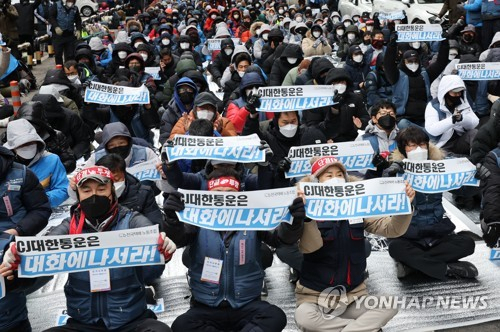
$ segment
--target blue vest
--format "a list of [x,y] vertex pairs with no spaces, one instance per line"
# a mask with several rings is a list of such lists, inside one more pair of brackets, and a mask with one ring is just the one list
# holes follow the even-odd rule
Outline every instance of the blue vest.
[[60,28],[65,31],[69,31],[72,32],[74,31],[75,17],[77,12],[77,8],[73,6],[68,11],[62,4],[62,2],[58,2],[57,5],[57,23]]
[[366,268],[366,257],[364,235],[364,226],[363,222],[351,224],[345,220],[340,221],[316,221],[323,240],[323,246],[318,250],[312,253],[304,254],[304,258],[300,278],[301,285],[319,292],[321,292],[329,287],[344,286],[348,292],[355,288],[363,282],[364,278],[364,272]]
[[[90,292],[89,271],[72,273],[68,274],[68,280],[64,288],[67,300],[67,307],[68,315],[80,322],[86,324],[97,324],[101,319],[109,330],[117,329],[142,315],[147,308],[141,267],[131,268],[116,268],[110,269],[111,290],[106,292]],[[112,228],[112,230],[124,230],[130,228],[130,221],[133,212],[129,211],[123,216],[118,215],[117,219],[118,221]]]
[[482,1],[481,12],[481,18],[484,20],[492,20],[499,19],[500,17],[500,1],[498,0],[491,1],[485,0]]
[[[211,307],[216,307],[224,300],[228,301],[232,308],[239,308],[260,297],[264,274],[261,263],[260,248],[260,242],[257,231],[235,232],[229,241],[229,245],[226,249],[221,233],[206,229],[200,228],[196,240],[193,244],[190,252],[192,264],[189,270],[190,282],[194,299],[199,302]],[[223,260],[223,264],[219,284],[201,281],[203,266],[206,257]]]
[[[399,70],[399,80],[393,86],[392,92],[393,92],[392,98],[392,102],[396,105],[397,109],[397,115],[401,116],[405,114],[405,108],[408,100],[409,92],[409,80],[408,75],[401,70]],[[431,100],[430,89],[430,82],[429,77],[425,69],[421,68],[421,73],[424,79],[425,83],[427,98],[427,102]]]
[[[431,105],[436,111],[438,113],[439,121],[446,119],[447,115],[447,114],[443,112],[440,108],[440,103],[437,98],[435,98],[431,101]],[[433,136],[433,141],[434,139],[437,143],[440,139],[440,137],[443,135],[438,135],[440,136]]]
[[435,228],[439,227],[439,223],[443,222],[443,216],[445,211],[442,204],[442,193],[428,194],[416,192],[414,203],[414,213],[409,227],[406,233],[402,237],[409,239],[421,239],[420,232],[421,229],[427,229],[432,226]]
[[[0,233],[8,229],[15,228],[18,222],[24,218],[27,212],[23,205],[21,191],[24,185],[26,174],[26,167],[18,163],[14,162],[11,167],[6,176],[0,185],[0,195],[3,199],[0,203]],[[7,200],[10,204],[6,203]]]
[[[364,133],[366,134],[362,135],[362,140],[366,140],[369,141],[375,153],[379,153],[379,145],[378,136],[374,134],[368,133]],[[390,152],[394,151],[397,147],[397,144],[395,140],[393,143],[389,145],[389,152]]]
[[[145,147],[136,145],[134,144],[132,147],[131,151],[132,157],[127,167],[131,167],[144,162],[147,161],[147,152]],[[95,161],[97,162],[99,159],[108,154],[108,153],[105,148],[104,148],[95,152]]]

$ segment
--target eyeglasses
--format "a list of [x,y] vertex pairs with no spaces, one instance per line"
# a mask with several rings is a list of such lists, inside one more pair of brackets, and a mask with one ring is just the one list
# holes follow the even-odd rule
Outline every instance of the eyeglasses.
[[383,111],[376,113],[382,117],[383,116],[389,115],[395,117],[396,115],[394,111]]

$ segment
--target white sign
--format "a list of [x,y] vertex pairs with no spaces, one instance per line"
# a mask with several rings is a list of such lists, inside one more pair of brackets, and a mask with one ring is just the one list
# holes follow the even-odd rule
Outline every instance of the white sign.
[[145,69],[144,71],[152,76],[154,80],[158,80],[162,79],[160,77],[159,70],[160,72],[160,67],[145,67]]
[[[224,38],[220,39],[208,39],[207,41],[208,45],[207,46],[209,51],[216,51],[221,50],[221,43]],[[234,44],[235,45],[239,45],[240,41],[240,38],[230,38],[233,40]]]
[[379,15],[379,20],[401,20],[405,18],[403,11],[399,10],[400,11],[386,12],[380,12]]
[[456,68],[458,71],[458,75],[464,80],[500,80],[500,62],[479,62],[477,63],[467,63],[457,64]]
[[145,162],[137,164],[129,168],[127,168],[127,172],[131,174],[135,177],[140,181],[150,180],[153,181],[161,179],[161,176],[156,167],[157,160],[150,160]]
[[333,99],[334,95],[334,89],[332,85],[306,85],[304,86],[286,86],[262,87],[258,89],[259,93],[261,105],[257,110],[263,112],[284,112],[318,108],[336,104]]
[[398,37],[397,42],[404,42],[427,41],[440,41],[446,39],[442,37],[442,29],[441,25],[437,24],[396,24],[396,29]]
[[84,101],[88,103],[95,103],[107,105],[119,105],[142,104],[150,104],[150,98],[149,91],[145,85],[137,88],[120,86],[113,85],[95,82],[90,82],[90,85],[86,88],[85,93]]

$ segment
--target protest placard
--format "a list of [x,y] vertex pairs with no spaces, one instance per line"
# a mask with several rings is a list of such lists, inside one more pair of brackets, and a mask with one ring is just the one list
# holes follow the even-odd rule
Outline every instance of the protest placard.
[[458,75],[464,80],[496,80],[500,79],[500,62],[480,62],[476,63],[468,63],[456,64],[456,68],[458,71]]
[[[219,39],[208,39],[207,42],[207,47],[209,51],[216,51],[221,50],[221,43],[223,39]],[[236,46],[240,44],[240,38],[231,38]]]
[[127,172],[135,177],[140,181],[150,180],[153,181],[161,179],[161,176],[156,167],[158,160],[150,160],[145,162],[137,164],[131,167],[127,168]]
[[119,105],[142,104],[150,104],[150,98],[149,91],[145,85],[136,88],[134,87],[127,87],[95,82],[90,82],[89,86],[86,88],[85,93],[84,101],[88,103],[95,103],[107,105]]
[[1,300],[4,296],[5,297],[6,290],[5,289],[5,284],[4,277],[2,276],[0,276],[0,298]]
[[206,137],[186,135],[175,135],[173,141],[174,147],[164,147],[169,161],[173,161],[183,159],[210,159],[246,163],[261,162],[265,161],[265,151],[260,149],[260,138],[255,134],[247,136],[215,137]]
[[185,209],[177,213],[180,221],[200,227],[219,231],[242,230],[270,230],[276,228],[281,222],[292,223],[292,217],[289,211],[288,207],[297,196],[297,191],[295,187],[285,188],[257,191],[235,192],[199,191],[185,190],[181,189],[178,191],[184,194]]
[[19,267],[19,276],[28,278],[58,274],[93,270],[97,268],[116,268],[136,266],[164,264],[164,257],[158,250],[158,241],[159,233],[157,224],[153,226],[123,230],[80,234],[74,235],[63,235],[39,237],[16,237],[16,247],[21,260]]
[[490,260],[500,260],[500,248],[492,248],[490,254]]
[[437,161],[432,160],[420,161],[414,161],[406,159],[403,160],[403,167],[405,171],[402,177],[409,182],[415,191],[426,193],[437,193],[457,189],[463,186],[479,186],[479,180],[475,178],[476,168],[467,158],[456,158],[452,159],[445,159]]
[[314,220],[341,220],[380,216],[398,215],[411,213],[411,206],[410,201],[405,192],[405,184],[403,179],[393,178],[376,178],[368,180],[335,185],[317,183],[301,182],[300,189],[304,192],[306,199],[306,216]]
[[160,67],[145,67],[144,71],[149,74],[153,77],[153,80],[158,80],[162,79],[160,77],[159,70],[160,72]]
[[369,141],[355,141],[353,142],[348,142],[320,144],[292,147],[289,151],[288,157],[292,162],[289,171],[285,173],[286,178],[300,177],[311,174],[311,166],[310,161],[313,156],[333,156],[343,163],[348,171],[356,171],[366,169],[375,169],[371,162],[373,158],[374,151]]
[[334,105],[334,89],[332,85],[308,85],[304,86],[298,86],[264,87],[259,88],[259,93],[261,105],[257,110],[261,112],[277,112],[296,111],[316,108]]
[[381,20],[401,20],[405,18],[405,15],[402,10],[398,10],[400,11],[384,12],[380,12],[378,17],[380,21]]
[[440,41],[446,39],[442,37],[442,29],[441,25],[437,24],[396,24],[396,29],[398,37],[397,43],[404,42],[429,41]]

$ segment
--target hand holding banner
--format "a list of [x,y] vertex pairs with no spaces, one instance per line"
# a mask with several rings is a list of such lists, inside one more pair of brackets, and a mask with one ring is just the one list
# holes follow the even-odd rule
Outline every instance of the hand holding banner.
[[88,103],[95,103],[107,105],[119,105],[142,104],[150,104],[150,98],[149,91],[145,85],[136,88],[130,87],[119,86],[95,82],[90,82],[90,85],[86,88],[85,93],[84,101]]
[[126,169],[127,172],[131,174],[135,177],[140,181],[149,180],[153,181],[161,179],[161,175],[156,168],[157,160],[150,160],[145,162],[135,165]]

